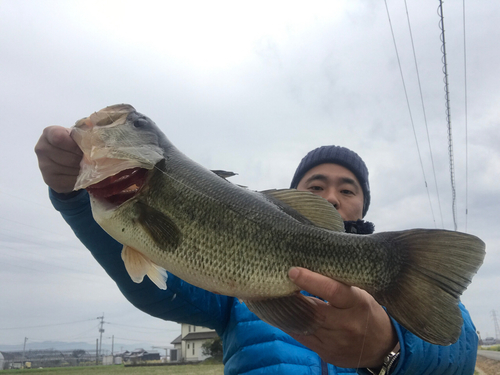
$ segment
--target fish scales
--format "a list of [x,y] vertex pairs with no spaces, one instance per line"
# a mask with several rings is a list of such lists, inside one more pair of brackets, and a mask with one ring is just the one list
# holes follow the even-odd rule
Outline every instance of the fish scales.
[[[192,210],[197,211],[198,222],[186,217],[185,225],[197,227],[192,233],[194,242],[186,242],[187,247],[184,251],[189,251],[189,247],[198,248],[203,247],[206,258],[219,257],[229,270],[241,268],[241,265],[249,265],[240,276],[245,281],[241,286],[241,290],[225,290],[223,294],[235,294],[244,297],[255,297],[274,296],[282,294],[280,284],[291,285],[286,274],[291,266],[303,266],[319,272],[329,273],[352,283],[362,284],[366,288],[370,288],[366,277],[380,281],[383,275],[373,274],[373,265],[386,263],[373,259],[377,254],[387,258],[387,253],[373,251],[372,245],[363,255],[364,262],[358,264],[358,273],[354,273],[352,257],[357,255],[352,243],[359,243],[357,253],[362,251],[361,244],[368,241],[361,237],[355,236],[346,242],[346,246],[340,246],[345,252],[333,251],[337,246],[332,246],[332,242],[341,240],[343,236],[317,228],[305,227],[282,212],[278,211],[258,194],[249,195],[236,186],[230,200],[220,193],[227,187],[234,187],[217,178],[213,182],[214,189],[213,204],[209,208],[204,198],[210,193],[204,190],[200,200],[185,197],[185,201],[193,202]],[[171,212],[176,211],[175,202],[168,197],[161,196],[162,201],[151,205],[161,207],[172,207]],[[215,242],[197,243],[199,233],[210,233],[207,239]],[[170,172],[160,177],[160,180],[169,179]],[[255,295],[243,294],[252,290],[256,290]],[[311,252],[319,255],[311,258]],[[199,174],[193,178],[199,181]],[[286,288],[286,293],[290,293],[290,289]],[[165,214],[172,214],[167,209]],[[228,275],[232,279],[235,275]],[[205,202],[204,208],[201,201]]]
[[[164,171],[154,169],[149,188],[153,191],[160,185],[165,194],[145,194],[143,200],[148,205],[156,208],[175,222],[183,236],[180,246],[175,249],[161,248],[154,241],[135,232],[130,236],[127,231],[115,234],[118,240],[125,241],[128,237],[147,242],[129,243],[134,248],[146,247],[154,250],[153,261],[159,264],[171,264],[172,272],[182,278],[193,279],[194,283],[222,294],[233,295],[243,298],[254,298],[273,297],[290,294],[298,288],[288,279],[287,272],[293,266],[300,266],[373,290],[385,276],[375,272],[378,265],[388,262],[387,252],[373,250],[373,244],[364,237],[352,235],[342,246],[344,235],[300,223],[278,210],[259,194],[247,192],[215,176],[210,176],[214,188],[200,190],[195,187],[185,188],[199,181],[205,170],[176,176],[177,163],[172,162],[172,168]],[[133,201],[123,205],[122,219],[128,217],[127,209],[134,210]],[[225,189],[233,190],[228,200],[223,193]],[[355,264],[351,261],[353,257],[358,257],[364,261]],[[220,278],[212,281],[216,270],[221,273]],[[318,254],[311,258],[310,253]],[[108,230],[105,223],[103,227]]]
[[300,266],[347,284],[366,289],[400,323],[419,337],[436,344],[447,345],[457,340],[461,330],[462,320],[457,301],[482,263],[484,256],[484,243],[474,235],[440,230],[418,229],[361,236],[343,233],[343,221],[332,205],[325,200],[310,193],[284,189],[255,192],[232,184],[220,176],[231,176],[228,172],[207,170],[177,150],[151,120],[128,105],[116,105],[104,109],[77,123],[70,133],[85,154],[75,189],[85,188],[89,191],[94,219],[113,237],[124,245],[122,256],[128,272],[135,282],[141,282],[146,275],[161,288],[166,288],[166,270],[192,284],[216,293],[238,297],[264,321],[291,332],[310,334],[318,327],[318,318],[311,303],[288,278],[289,268]]

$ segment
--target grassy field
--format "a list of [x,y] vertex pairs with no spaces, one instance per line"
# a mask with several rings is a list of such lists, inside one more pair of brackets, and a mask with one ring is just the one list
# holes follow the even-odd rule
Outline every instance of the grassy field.
[[124,367],[123,365],[101,366],[64,367],[56,368],[34,369],[12,370],[5,370],[0,372],[2,375],[13,374],[36,374],[75,375],[89,375],[102,374],[111,375],[115,374],[134,375],[217,375],[223,375],[224,367],[222,364],[218,365],[208,365],[200,364],[198,365],[155,366],[133,367]]
[[493,345],[489,346],[481,346],[480,349],[483,350],[500,351],[500,345]]

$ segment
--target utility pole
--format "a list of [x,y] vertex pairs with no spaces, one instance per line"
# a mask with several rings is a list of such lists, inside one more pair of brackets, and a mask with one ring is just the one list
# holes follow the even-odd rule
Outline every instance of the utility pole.
[[104,312],[101,317],[97,317],[96,319],[100,319],[101,320],[99,330],[100,336],[99,341],[99,345],[98,356],[101,357],[102,343],[102,334],[105,330],[103,329],[104,319]]
[[476,332],[478,336],[478,342],[479,346],[483,345],[483,343],[481,335],[479,330],[476,331]]
[[[23,351],[23,360],[26,361],[25,351],[26,347],[26,344],[28,339],[26,336],[24,340]],[[23,362],[23,366],[24,368],[24,364]]]
[[499,324],[497,318],[497,314],[495,310],[492,310],[491,312],[492,318],[494,322],[495,332],[495,338],[497,343],[499,343],[500,341],[500,329]]

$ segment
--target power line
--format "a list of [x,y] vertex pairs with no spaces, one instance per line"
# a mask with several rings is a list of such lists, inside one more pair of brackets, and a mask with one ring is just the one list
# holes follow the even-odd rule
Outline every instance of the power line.
[[[95,335],[89,336],[85,336],[90,332],[95,332],[95,331],[99,326],[99,322],[98,324],[94,324],[91,328],[88,328],[83,331],[76,334],[72,334],[68,336],[67,334],[63,334],[63,336],[57,335],[51,335],[48,339],[47,337],[41,338],[36,338],[30,337],[31,342],[44,342],[50,339],[50,341],[65,341],[77,339],[95,339]],[[89,319],[90,321],[94,321],[94,319]]]
[[456,200],[455,177],[454,167],[453,144],[452,135],[451,118],[450,109],[449,88],[447,64],[445,36],[444,22],[444,18],[442,6],[443,2],[440,0],[440,4],[438,8],[438,14],[440,18],[439,26],[441,30],[441,39],[442,45],[441,49],[443,54],[442,60],[443,64],[443,68],[445,88],[445,95],[446,117],[448,133],[448,145],[449,155],[450,173],[452,196],[452,209],[454,226],[454,230],[457,231],[456,212]]
[[119,337],[115,336],[115,340],[116,339],[127,341],[138,342],[144,343],[146,341],[150,341],[152,340],[147,340],[131,339]]
[[71,322],[59,323],[44,325],[32,326],[16,327],[4,328],[0,328],[0,330],[9,330],[24,329],[41,328],[57,326],[64,325],[73,324],[90,321],[96,320],[94,319],[88,319],[84,320],[76,321]]
[[20,225],[31,228],[57,236],[61,236],[61,233],[51,231],[34,226],[24,223],[10,219],[4,218],[5,217],[0,217],[1,220],[4,220],[15,224]]
[[465,0],[463,0],[463,18],[464,50],[464,85],[465,93],[464,97],[465,119],[465,231],[467,234],[468,214],[468,108],[467,104],[468,100],[467,81],[467,69],[466,36],[466,21]]
[[[26,237],[22,238],[8,234],[0,233],[0,248],[5,247],[13,249],[17,251],[22,252],[33,254],[36,254],[45,258],[47,258],[47,254],[40,254],[40,251],[35,252],[31,252],[22,248],[17,249],[2,242],[4,241],[10,243],[11,245],[15,244],[19,244],[25,246],[28,244],[34,246],[43,248],[47,250],[55,250],[59,252],[64,252],[67,259],[67,248],[75,249],[81,251],[82,247],[75,246],[66,244],[61,242],[56,242],[49,240],[43,239],[43,242],[38,240],[32,240]],[[60,260],[60,258],[52,257],[49,258]],[[64,249],[57,248],[59,247],[64,247]],[[18,241],[11,241],[16,240]]]
[[431,201],[427,182],[422,160],[414,123],[408,96],[405,82],[398,50],[393,29],[389,11],[387,4],[387,0],[384,0],[389,23],[393,41],[397,58],[398,64],[403,86],[411,123],[418,154],[419,159],[426,190],[431,211],[433,221],[435,227],[437,227]]
[[[39,263],[45,266],[55,267],[80,274],[87,274],[95,277],[100,275],[95,273],[89,272],[83,269],[77,269],[64,266],[53,263],[47,262],[43,260],[30,258],[29,260],[30,262]],[[1,257],[7,256],[19,260],[25,261],[28,259],[18,254],[0,253]],[[47,272],[47,269],[41,268],[34,268],[23,265],[8,263],[11,265],[18,267],[30,269],[34,270],[38,272]],[[35,254],[23,249],[19,249],[6,245],[2,244],[0,248],[7,248],[19,252],[28,253]],[[83,277],[82,280],[90,280],[87,278]],[[2,261],[2,265],[7,264],[7,263]],[[74,275],[71,277],[79,277]]]
[[50,209],[49,210],[54,209],[51,206],[42,204],[38,202],[26,199],[6,192],[5,189],[2,189],[1,191],[2,195],[7,195],[14,198],[28,203],[31,205],[37,205],[46,209]]
[[444,228],[444,224],[442,212],[441,207],[440,198],[434,162],[432,149],[430,139],[426,114],[424,102],[423,97],[422,89],[419,72],[414,43],[410,21],[408,9],[406,0],[405,1],[405,6],[410,36],[413,53],[419,90],[422,107],[422,109],[427,136],[427,138],[432,167],[433,173],[438,204],[441,221],[442,228]]
[[136,326],[125,324],[121,324],[109,322],[107,323],[114,326],[119,326],[128,328],[132,328],[145,329],[159,331],[178,331],[178,328],[174,329],[170,329],[154,327],[144,327]]
[[497,341],[500,340],[500,328],[499,326],[497,317],[495,309],[491,311],[492,320],[494,321],[495,333],[495,338]]

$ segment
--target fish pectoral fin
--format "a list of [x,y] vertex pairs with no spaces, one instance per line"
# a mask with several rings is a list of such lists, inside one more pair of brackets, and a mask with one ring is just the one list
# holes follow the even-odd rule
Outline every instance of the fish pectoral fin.
[[121,255],[125,265],[125,267],[132,280],[136,283],[141,283],[148,270],[150,261],[139,252],[133,248],[128,246],[124,245]]
[[132,280],[136,283],[141,283],[146,275],[150,278],[151,281],[161,289],[165,290],[167,289],[166,282],[168,276],[166,270],[152,262],[152,261],[135,249],[129,246],[124,245],[122,252],[122,257],[126,269]]
[[167,216],[158,210],[142,202],[136,202],[136,208],[138,211],[138,216],[137,221],[144,229],[155,243],[163,250],[173,250],[177,248],[181,241],[182,235],[176,224]]
[[293,189],[278,189],[262,191],[261,193],[273,198],[278,206],[293,217],[295,217],[286,206],[290,207],[299,213],[314,225],[326,229],[340,232],[344,232],[344,221],[334,206],[325,199],[314,194],[308,191],[300,191]]
[[290,333],[306,335],[314,333],[320,325],[322,319],[319,314],[315,303],[309,298],[297,292],[288,296],[276,298],[259,300],[243,300],[247,307],[262,320],[286,332]]

